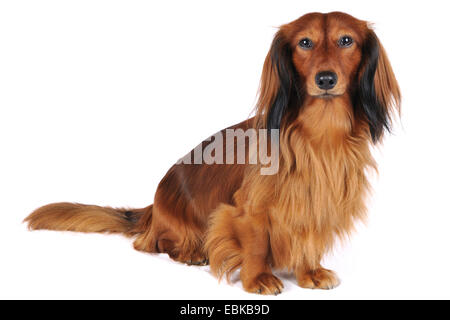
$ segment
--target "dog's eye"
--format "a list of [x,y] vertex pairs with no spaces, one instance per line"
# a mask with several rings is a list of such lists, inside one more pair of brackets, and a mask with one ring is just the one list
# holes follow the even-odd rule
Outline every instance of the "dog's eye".
[[313,41],[308,38],[304,38],[299,41],[299,46],[302,48],[307,50],[312,48],[313,46]]
[[344,48],[349,47],[353,44],[353,39],[349,36],[344,36],[339,39],[338,44],[339,46]]

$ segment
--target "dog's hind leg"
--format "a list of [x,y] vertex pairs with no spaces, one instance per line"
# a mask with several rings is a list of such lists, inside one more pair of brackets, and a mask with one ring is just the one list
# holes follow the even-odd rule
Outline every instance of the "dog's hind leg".
[[173,215],[168,213],[154,205],[153,210],[153,215],[145,231],[138,235],[134,243],[134,248],[137,250],[152,253],[167,253],[173,260],[191,265],[206,265],[208,262],[206,255],[203,250],[202,243],[202,231],[195,228],[189,228],[178,221],[173,219]]

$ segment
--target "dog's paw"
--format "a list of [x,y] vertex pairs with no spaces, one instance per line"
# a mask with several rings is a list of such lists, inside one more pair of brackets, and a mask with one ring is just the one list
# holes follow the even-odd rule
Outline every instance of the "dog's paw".
[[182,262],[188,265],[201,266],[205,266],[209,264],[209,260],[205,257],[202,256],[197,258],[184,261]]
[[244,288],[247,292],[266,295],[276,295],[280,294],[283,288],[283,283],[276,277],[272,274],[268,273],[261,273],[256,277],[252,280],[245,284],[244,283]]
[[297,275],[297,279],[299,286],[303,288],[316,289],[323,289],[327,290],[332,289],[336,287],[340,284],[340,281],[336,274],[333,271],[322,268],[306,272],[302,272],[301,274]]
[[209,261],[207,257],[203,254],[199,252],[193,252],[195,253],[191,253],[183,255],[177,255],[175,259],[174,257],[173,259],[179,262],[184,263],[188,265],[199,266],[204,266],[209,264]]

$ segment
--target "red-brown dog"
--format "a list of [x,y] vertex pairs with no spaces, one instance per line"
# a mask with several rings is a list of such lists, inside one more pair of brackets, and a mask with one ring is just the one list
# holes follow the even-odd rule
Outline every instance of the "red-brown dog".
[[[335,239],[350,233],[355,221],[365,216],[364,199],[369,188],[366,171],[376,166],[370,152],[371,145],[380,141],[385,131],[389,131],[392,116],[400,104],[400,92],[393,72],[385,52],[377,37],[368,24],[343,13],[335,12],[329,14],[311,13],[281,27],[274,39],[264,64],[259,98],[255,117],[220,132],[233,147],[216,148],[209,154],[218,160],[220,155],[228,161],[197,162],[197,150],[204,151],[215,142],[206,140],[181,162],[173,166],[159,184],[153,204],[143,209],[129,210],[68,203],[51,204],[38,209],[26,218],[31,229],[45,229],[87,232],[117,232],[136,237],[134,247],[138,250],[154,253],[168,253],[174,260],[194,264],[211,264],[211,270],[218,275],[230,274],[239,268],[244,289],[250,292],[265,294],[277,294],[283,289],[282,282],[272,274],[272,269],[286,269],[294,272],[301,287],[327,289],[337,286],[339,281],[335,273],[320,266],[321,258],[333,245]],[[231,131],[247,132],[251,129],[268,129],[271,136],[259,141],[257,148],[245,147],[244,164],[237,161],[242,156],[234,152],[237,145]],[[279,150],[279,157],[275,174],[261,174],[262,164],[251,162],[254,151],[261,147],[261,141],[271,142],[270,154],[274,155]]]

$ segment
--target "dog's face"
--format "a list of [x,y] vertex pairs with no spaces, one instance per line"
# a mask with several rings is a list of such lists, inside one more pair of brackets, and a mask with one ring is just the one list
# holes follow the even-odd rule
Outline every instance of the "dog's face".
[[262,125],[270,129],[281,129],[289,115],[297,114],[306,101],[313,99],[333,99],[345,95],[352,104],[352,114],[356,121],[366,122],[374,143],[380,138],[385,130],[389,130],[391,114],[400,103],[400,92],[393,72],[385,52],[373,30],[369,28],[367,22],[359,20],[345,13],[333,12],[328,14],[316,13],[307,14],[288,24],[282,26],[275,36],[271,48],[264,64],[258,106],[258,114],[263,116]]
[[306,94],[315,97],[328,99],[345,94],[351,84],[361,60],[361,49],[364,38],[362,31],[364,24],[357,20],[341,14],[324,15],[320,14],[312,14],[303,17],[289,26],[291,34],[291,46],[296,48],[293,52],[293,61],[296,70],[304,80]]

